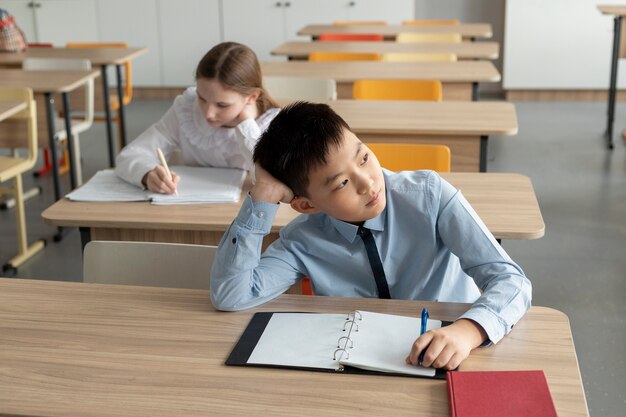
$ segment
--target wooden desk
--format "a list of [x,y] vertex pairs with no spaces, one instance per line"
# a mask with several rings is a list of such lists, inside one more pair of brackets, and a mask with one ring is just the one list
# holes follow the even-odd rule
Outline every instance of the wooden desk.
[[29,57],[44,58],[59,58],[88,59],[94,67],[101,67],[103,90],[106,94],[102,94],[106,119],[109,157],[109,163],[112,168],[115,164],[116,146],[114,141],[112,127],[111,110],[109,100],[109,85],[107,71],[108,65],[114,65],[116,69],[117,92],[120,105],[118,109],[122,147],[126,145],[126,134],[122,87],[124,83],[122,77],[122,67],[125,62],[147,53],[147,48],[136,47],[126,48],[109,47],[105,48],[30,48],[23,52],[18,53],[0,54],[0,67],[20,67],[24,59]]
[[[41,213],[45,223],[49,225],[80,228],[83,245],[92,240],[150,241],[217,245],[226,230],[239,211],[241,203],[227,204],[162,206],[141,202],[96,202],[78,202],[61,199]],[[497,239],[536,239],[544,236],[545,226],[530,179],[520,174],[498,173],[443,173],[442,177],[461,190],[490,230]],[[271,231],[264,241],[264,247],[278,238],[278,230],[299,215],[290,206],[282,204],[273,223]]]
[[484,38],[492,38],[492,25],[479,23],[477,24],[443,25],[348,25],[344,26],[338,25],[327,25],[319,24],[307,25],[297,32],[298,35],[309,36],[316,38],[323,33],[338,33],[342,34],[357,33],[369,33],[382,34],[387,40],[395,40],[396,35],[403,32],[424,33],[459,33],[465,38],[469,39]]
[[18,101],[0,99],[0,121],[4,120],[8,118],[27,108],[27,103]]
[[[434,319],[453,320],[467,309],[468,304],[284,295],[258,308],[240,312],[217,312],[211,307],[207,291],[27,280],[1,279],[0,284],[0,415],[57,416],[82,415],[116,417],[193,415],[198,416],[403,416],[448,417],[446,381],[420,378],[311,372],[298,370],[224,366],[224,362],[255,311],[282,311],[344,313],[355,309],[413,316],[425,305]],[[544,307],[532,307],[511,333],[495,346],[476,349],[460,367],[461,371],[492,370],[544,370],[559,417],[578,417],[589,416],[568,318],[559,311]]]
[[613,46],[612,50],[611,65],[608,101],[607,124],[605,135],[607,142],[608,149],[613,149],[613,130],[615,111],[615,105],[617,85],[617,67],[619,58],[626,58],[626,51],[622,43],[622,37],[626,35],[626,30],[622,34],[623,18],[626,14],[626,5],[599,5],[598,8],[603,14],[612,15],[614,16]]
[[[62,94],[65,122],[65,128],[67,132],[67,137],[71,139],[70,107],[68,93],[98,76],[99,70],[28,71],[19,69],[0,69],[0,87],[30,87],[35,94],[38,107],[38,130],[42,139],[47,134],[53,168],[52,168],[54,183],[55,201],[61,197],[60,182],[58,175],[58,160],[55,143],[56,128],[55,123],[53,94]],[[72,140],[67,140],[70,159],[70,167],[74,167],[76,163]],[[74,169],[70,169],[71,188],[76,187],[76,178]],[[16,143],[14,147],[19,147],[20,143]],[[46,114],[45,125],[43,115]],[[43,126],[47,126],[47,130],[43,130]],[[42,107],[46,109],[41,111]],[[0,54],[2,56],[8,54]]]
[[432,62],[373,62],[369,61],[349,62],[326,62],[291,61],[287,62],[262,62],[262,71],[265,76],[317,77],[336,79],[338,98],[352,99],[352,85],[355,80],[362,79],[407,79],[440,80],[443,84],[443,100],[477,101],[479,96],[478,86],[479,82],[497,82],[501,79],[500,74],[493,64],[488,61]]
[[[441,143],[449,146],[452,152],[452,172],[485,172],[487,168],[487,149],[488,139],[490,135],[508,136],[517,134],[518,128],[514,104],[504,102],[461,102],[455,101],[437,102],[387,101],[353,100],[326,101],[346,122],[363,142],[426,143]],[[288,104],[285,100],[281,105]]]
[[271,55],[286,56],[291,60],[308,59],[309,54],[316,51],[333,52],[368,53],[417,53],[440,54],[455,54],[459,60],[476,59],[487,59],[491,60],[499,58],[499,44],[495,42],[472,42],[450,43],[410,43],[353,41],[347,42],[318,42],[292,41],[282,44],[271,51]]

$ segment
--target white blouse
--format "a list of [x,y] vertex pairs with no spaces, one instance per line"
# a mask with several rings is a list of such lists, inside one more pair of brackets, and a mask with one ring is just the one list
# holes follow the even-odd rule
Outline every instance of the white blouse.
[[245,120],[235,127],[212,127],[206,121],[199,108],[195,87],[188,87],[184,93],[176,97],[172,106],[160,120],[145,131],[122,150],[116,158],[116,174],[127,182],[143,187],[141,181],[145,174],[160,164],[155,150],[160,147],[169,163],[175,151],[179,152],[182,165],[190,166],[228,167],[249,170],[253,169],[252,154],[257,141],[261,134],[281,109],[277,108],[269,109],[255,120]]

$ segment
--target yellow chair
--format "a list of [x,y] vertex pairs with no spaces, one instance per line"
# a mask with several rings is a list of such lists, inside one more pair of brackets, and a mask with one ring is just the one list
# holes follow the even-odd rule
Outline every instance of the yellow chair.
[[376,156],[382,167],[395,171],[428,169],[440,172],[450,172],[451,166],[451,153],[449,147],[445,145],[417,144],[395,143],[366,143],[366,145]]
[[361,53],[339,52],[313,52],[308,57],[309,61],[320,62],[335,62],[358,61],[380,61],[382,55],[378,53]]
[[[133,87],[132,82],[132,65],[130,60],[124,62],[124,82],[123,97],[122,101],[124,106],[128,105],[132,100]],[[127,48],[129,44],[122,42],[83,43],[74,42],[65,44],[69,48],[102,48],[106,47]],[[109,100],[111,111],[117,113],[120,106],[118,95],[116,91],[109,92]],[[122,135],[119,113],[112,116],[112,121],[118,124],[118,140],[120,141],[119,146],[122,146],[121,141]],[[94,121],[106,121],[106,117],[103,115],[94,116]],[[96,104],[103,101],[96,99]]]
[[462,40],[462,36],[458,33],[422,33],[402,32],[397,34],[396,41],[400,43],[460,43]]
[[387,25],[387,21],[335,21],[334,20],[333,25],[338,26],[357,26],[361,25],[366,26],[383,26]]
[[402,22],[402,25],[454,25],[456,26],[460,24],[460,21],[456,19],[448,19],[446,20],[406,20]]
[[0,183],[13,179],[13,184],[9,187],[0,187],[0,194],[9,194],[15,199],[18,254],[9,260],[3,267],[3,272],[15,272],[18,267],[45,247],[45,240],[39,240],[28,246],[22,179],[22,174],[32,169],[36,165],[38,151],[36,106],[31,88],[0,88],[0,100],[27,102],[27,108],[11,117],[27,121],[28,141],[24,145],[28,153],[26,157],[20,157],[17,152],[10,156],[0,156]]
[[419,53],[384,53],[381,60],[385,62],[456,62],[457,58],[456,54],[451,54]]
[[428,101],[442,101],[442,85],[440,81],[436,80],[356,80],[353,85],[353,98],[364,100],[405,100]]

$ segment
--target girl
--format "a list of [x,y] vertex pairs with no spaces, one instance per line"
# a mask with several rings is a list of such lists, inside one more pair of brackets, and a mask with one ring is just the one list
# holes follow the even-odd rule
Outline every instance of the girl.
[[122,150],[116,159],[116,174],[126,181],[159,193],[170,194],[175,192],[179,178],[173,171],[170,178],[159,162],[156,150],[160,148],[168,161],[176,149],[181,153],[183,165],[238,168],[246,170],[253,170],[252,154],[256,141],[279,111],[278,105],[263,88],[260,65],[254,52],[242,44],[227,41],[214,47],[200,60],[195,73],[196,87],[190,87],[175,99],[174,104],[163,117]]

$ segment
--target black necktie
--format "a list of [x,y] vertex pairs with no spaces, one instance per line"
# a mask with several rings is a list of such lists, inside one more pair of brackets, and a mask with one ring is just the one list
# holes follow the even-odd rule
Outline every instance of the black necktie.
[[368,228],[361,226],[357,232],[361,237],[365,245],[366,250],[376,283],[378,291],[379,298],[384,299],[391,299],[382,263],[379,256],[375,241],[371,232]]

